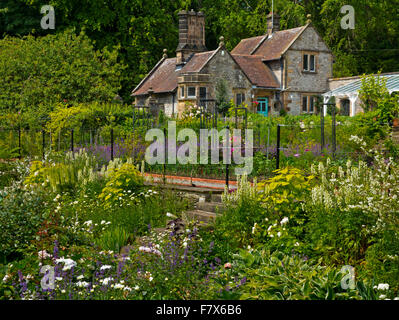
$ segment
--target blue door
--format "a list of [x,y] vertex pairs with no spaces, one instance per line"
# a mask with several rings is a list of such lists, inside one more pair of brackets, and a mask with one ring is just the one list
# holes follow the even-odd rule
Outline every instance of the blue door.
[[262,115],[267,117],[268,115],[268,106],[269,98],[258,98],[257,100],[259,104],[257,106],[257,113],[262,114]]

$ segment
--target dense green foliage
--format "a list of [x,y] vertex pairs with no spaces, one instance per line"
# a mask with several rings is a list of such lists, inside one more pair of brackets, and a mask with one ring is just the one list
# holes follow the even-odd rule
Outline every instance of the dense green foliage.
[[59,34],[36,38],[27,35],[24,39],[8,37],[0,41],[0,107],[1,112],[22,112],[31,114],[35,122],[42,116],[47,116],[57,103],[70,104],[98,101],[111,101],[117,94],[120,87],[120,74],[123,68],[117,61],[116,51],[107,51],[99,52],[94,49],[89,39],[84,34],[76,35],[72,32],[67,31]]
[[[54,0],[48,2],[55,7],[56,19],[56,30],[41,30],[40,25],[40,7],[42,3],[37,0],[13,0],[3,2],[0,11],[0,37],[6,34],[13,36],[33,33],[38,36],[56,33],[62,33],[65,29],[74,28],[77,34],[82,30],[94,41],[96,49],[119,47],[118,56],[120,61],[128,66],[122,76],[123,89],[120,94],[127,100],[132,89],[155,64],[161,57],[163,48],[167,48],[171,54],[175,51],[178,40],[178,25],[177,12],[181,9],[203,10],[207,17],[206,33],[207,45],[209,49],[215,48],[221,35],[225,36],[227,48],[231,50],[242,38],[260,35],[266,33],[266,16],[271,10],[271,0],[168,0],[146,1],[110,0],[105,2],[96,0]],[[335,76],[347,76],[368,73],[397,71],[399,66],[396,58],[399,46],[399,36],[398,7],[396,1],[362,0],[329,0],[307,1],[275,0],[276,11],[281,15],[281,29],[297,27],[306,23],[306,14],[312,14],[312,22],[337,57],[334,69]],[[345,30],[341,28],[341,20],[344,15],[339,12],[343,5],[352,5],[355,10],[355,30]]]

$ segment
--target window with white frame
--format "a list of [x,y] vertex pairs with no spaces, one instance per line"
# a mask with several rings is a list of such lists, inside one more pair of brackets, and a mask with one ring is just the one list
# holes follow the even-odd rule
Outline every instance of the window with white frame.
[[312,54],[306,54],[303,54],[303,71],[310,72],[316,72],[316,56]]
[[302,112],[305,113],[315,113],[315,97],[310,95],[303,95],[302,98]]
[[196,96],[196,87],[188,87],[188,95],[187,93],[188,98],[195,98]]

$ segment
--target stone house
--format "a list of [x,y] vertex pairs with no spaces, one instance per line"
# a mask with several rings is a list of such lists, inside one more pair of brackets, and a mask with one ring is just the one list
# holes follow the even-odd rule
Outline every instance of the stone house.
[[205,105],[216,98],[218,84],[224,83],[229,98],[238,106],[244,103],[249,106],[250,110],[265,115],[279,114],[282,109],[293,115],[316,112],[314,95],[320,95],[328,91],[328,79],[332,77],[333,54],[311,23],[310,18],[305,26],[287,30],[280,30],[280,17],[276,14],[267,16],[267,34],[242,40],[230,53],[226,48],[222,36],[218,48],[209,52],[205,45],[205,17],[203,13],[180,11],[179,16],[179,41],[175,58],[168,58],[165,49],[163,57],[132,92],[136,106],[151,106],[164,109],[165,113],[170,116],[182,113],[190,105]]

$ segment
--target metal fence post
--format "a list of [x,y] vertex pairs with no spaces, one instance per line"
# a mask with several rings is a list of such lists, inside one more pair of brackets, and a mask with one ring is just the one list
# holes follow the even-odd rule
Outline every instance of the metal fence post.
[[[229,161],[227,161],[226,166],[226,176],[225,178],[227,190],[229,191]],[[228,145],[229,143],[229,138],[230,140],[229,133],[229,126],[227,126],[226,129],[227,129],[226,134],[226,141]],[[228,154],[226,153],[231,151],[227,149],[225,150],[226,154]]]
[[336,149],[336,113],[336,107],[334,104],[332,107],[332,146],[333,158],[335,161]]
[[71,129],[71,146],[70,146],[72,154],[74,151],[74,131],[75,130]]
[[166,167],[167,151],[167,141],[166,132],[166,128],[163,128],[164,136],[164,155],[163,172],[163,183],[166,184]]
[[269,154],[270,138],[270,125],[268,125],[268,134],[267,139],[266,154],[267,160],[269,160]]
[[[324,123],[324,106],[325,105],[321,104],[322,107],[318,109],[320,109],[320,116],[321,134],[321,152],[323,152],[325,145],[325,140]],[[319,105],[320,107],[320,104]]]
[[111,133],[110,131],[111,137],[111,161],[115,160],[114,159],[114,131],[112,127],[111,129]]
[[280,154],[280,141],[281,129],[280,124],[277,124],[277,141],[276,158],[276,170],[280,169],[279,168]]
[[18,143],[19,155],[19,159],[23,158],[22,157],[21,142],[21,129],[19,125],[18,130]]
[[46,130],[42,129],[42,158],[44,161],[45,157],[45,131]]

